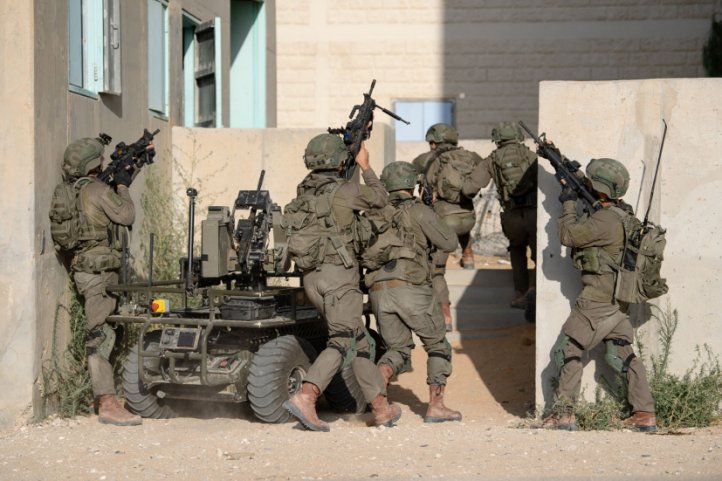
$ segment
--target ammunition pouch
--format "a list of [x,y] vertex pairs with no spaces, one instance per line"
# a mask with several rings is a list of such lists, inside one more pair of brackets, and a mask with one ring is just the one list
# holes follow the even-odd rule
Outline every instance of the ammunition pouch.
[[596,274],[612,273],[617,272],[615,268],[617,264],[609,253],[598,247],[588,247],[581,249],[572,249],[572,259],[574,267],[581,271]]
[[105,246],[98,246],[85,251],[80,252],[74,256],[72,263],[72,269],[76,271],[91,273],[98,273],[106,271],[116,270],[121,267],[121,256],[120,252],[109,247]]

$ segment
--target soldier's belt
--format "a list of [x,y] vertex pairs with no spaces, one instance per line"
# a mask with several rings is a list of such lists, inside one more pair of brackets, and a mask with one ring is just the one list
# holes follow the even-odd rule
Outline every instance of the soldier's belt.
[[379,290],[388,289],[410,285],[409,281],[398,279],[393,279],[389,280],[383,281],[378,281],[373,284],[369,289],[370,292],[374,292]]

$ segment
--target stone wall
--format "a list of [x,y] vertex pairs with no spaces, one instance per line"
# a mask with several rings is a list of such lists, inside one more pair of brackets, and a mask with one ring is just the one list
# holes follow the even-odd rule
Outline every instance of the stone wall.
[[[548,80],[606,80],[703,76],[702,51],[714,12],[722,13],[722,3],[718,0],[641,0],[633,2],[610,0],[473,1],[469,0],[371,0],[363,2],[348,0],[278,0],[277,5],[278,127],[303,127],[341,123],[374,77],[378,80],[375,95],[380,104],[390,109],[397,99],[446,99],[455,101],[457,123],[462,138],[488,138],[493,124],[504,119],[522,119],[535,128],[538,111],[538,82]],[[382,113],[376,119],[389,122]]]

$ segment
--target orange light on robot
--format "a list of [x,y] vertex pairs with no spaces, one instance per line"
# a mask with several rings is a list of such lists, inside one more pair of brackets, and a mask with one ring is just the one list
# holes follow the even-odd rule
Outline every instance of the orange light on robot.
[[170,308],[170,303],[168,299],[154,299],[151,303],[151,308],[152,312],[157,313],[164,313],[169,312]]

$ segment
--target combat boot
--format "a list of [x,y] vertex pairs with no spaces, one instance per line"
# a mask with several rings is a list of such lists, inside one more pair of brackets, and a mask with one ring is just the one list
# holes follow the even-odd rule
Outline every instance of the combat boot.
[[570,431],[577,431],[576,419],[574,414],[570,412],[556,412],[543,419],[541,427],[545,429],[554,429]]
[[462,250],[462,258],[460,263],[462,268],[472,270],[470,269],[475,269],[474,256],[473,250],[471,246],[468,246]]
[[393,427],[395,422],[397,422],[400,418],[402,413],[400,408],[397,404],[389,403],[386,396],[379,394],[371,403],[374,425],[377,426]]
[[640,411],[636,411],[628,418],[622,421],[623,426],[628,429],[639,432],[657,432],[656,418],[655,414],[651,412]]
[[127,426],[140,425],[142,421],[141,417],[126,410],[115,395],[110,394],[106,395],[101,395],[98,400],[98,419],[100,423],[121,426]]
[[329,432],[330,428],[328,424],[318,418],[316,411],[316,402],[320,394],[320,389],[314,384],[307,382],[303,382],[301,389],[294,393],[288,400],[283,403],[284,408],[290,412],[295,417],[309,430],[323,432]]
[[527,296],[525,291],[520,291],[515,291],[515,296],[511,302],[509,307],[520,309],[526,309],[527,305]]
[[446,332],[451,332],[453,329],[453,321],[450,308],[450,303],[440,303],[442,313],[444,318],[445,324],[445,328]]
[[460,412],[449,409],[444,404],[444,398],[445,386],[441,385],[429,385],[429,393],[430,399],[426,415],[424,418],[424,423],[437,423],[449,421],[461,421],[462,415]]
[[385,385],[388,385],[390,381],[394,374],[393,369],[389,364],[385,363],[380,363],[378,366],[379,371],[383,379],[384,379]]

